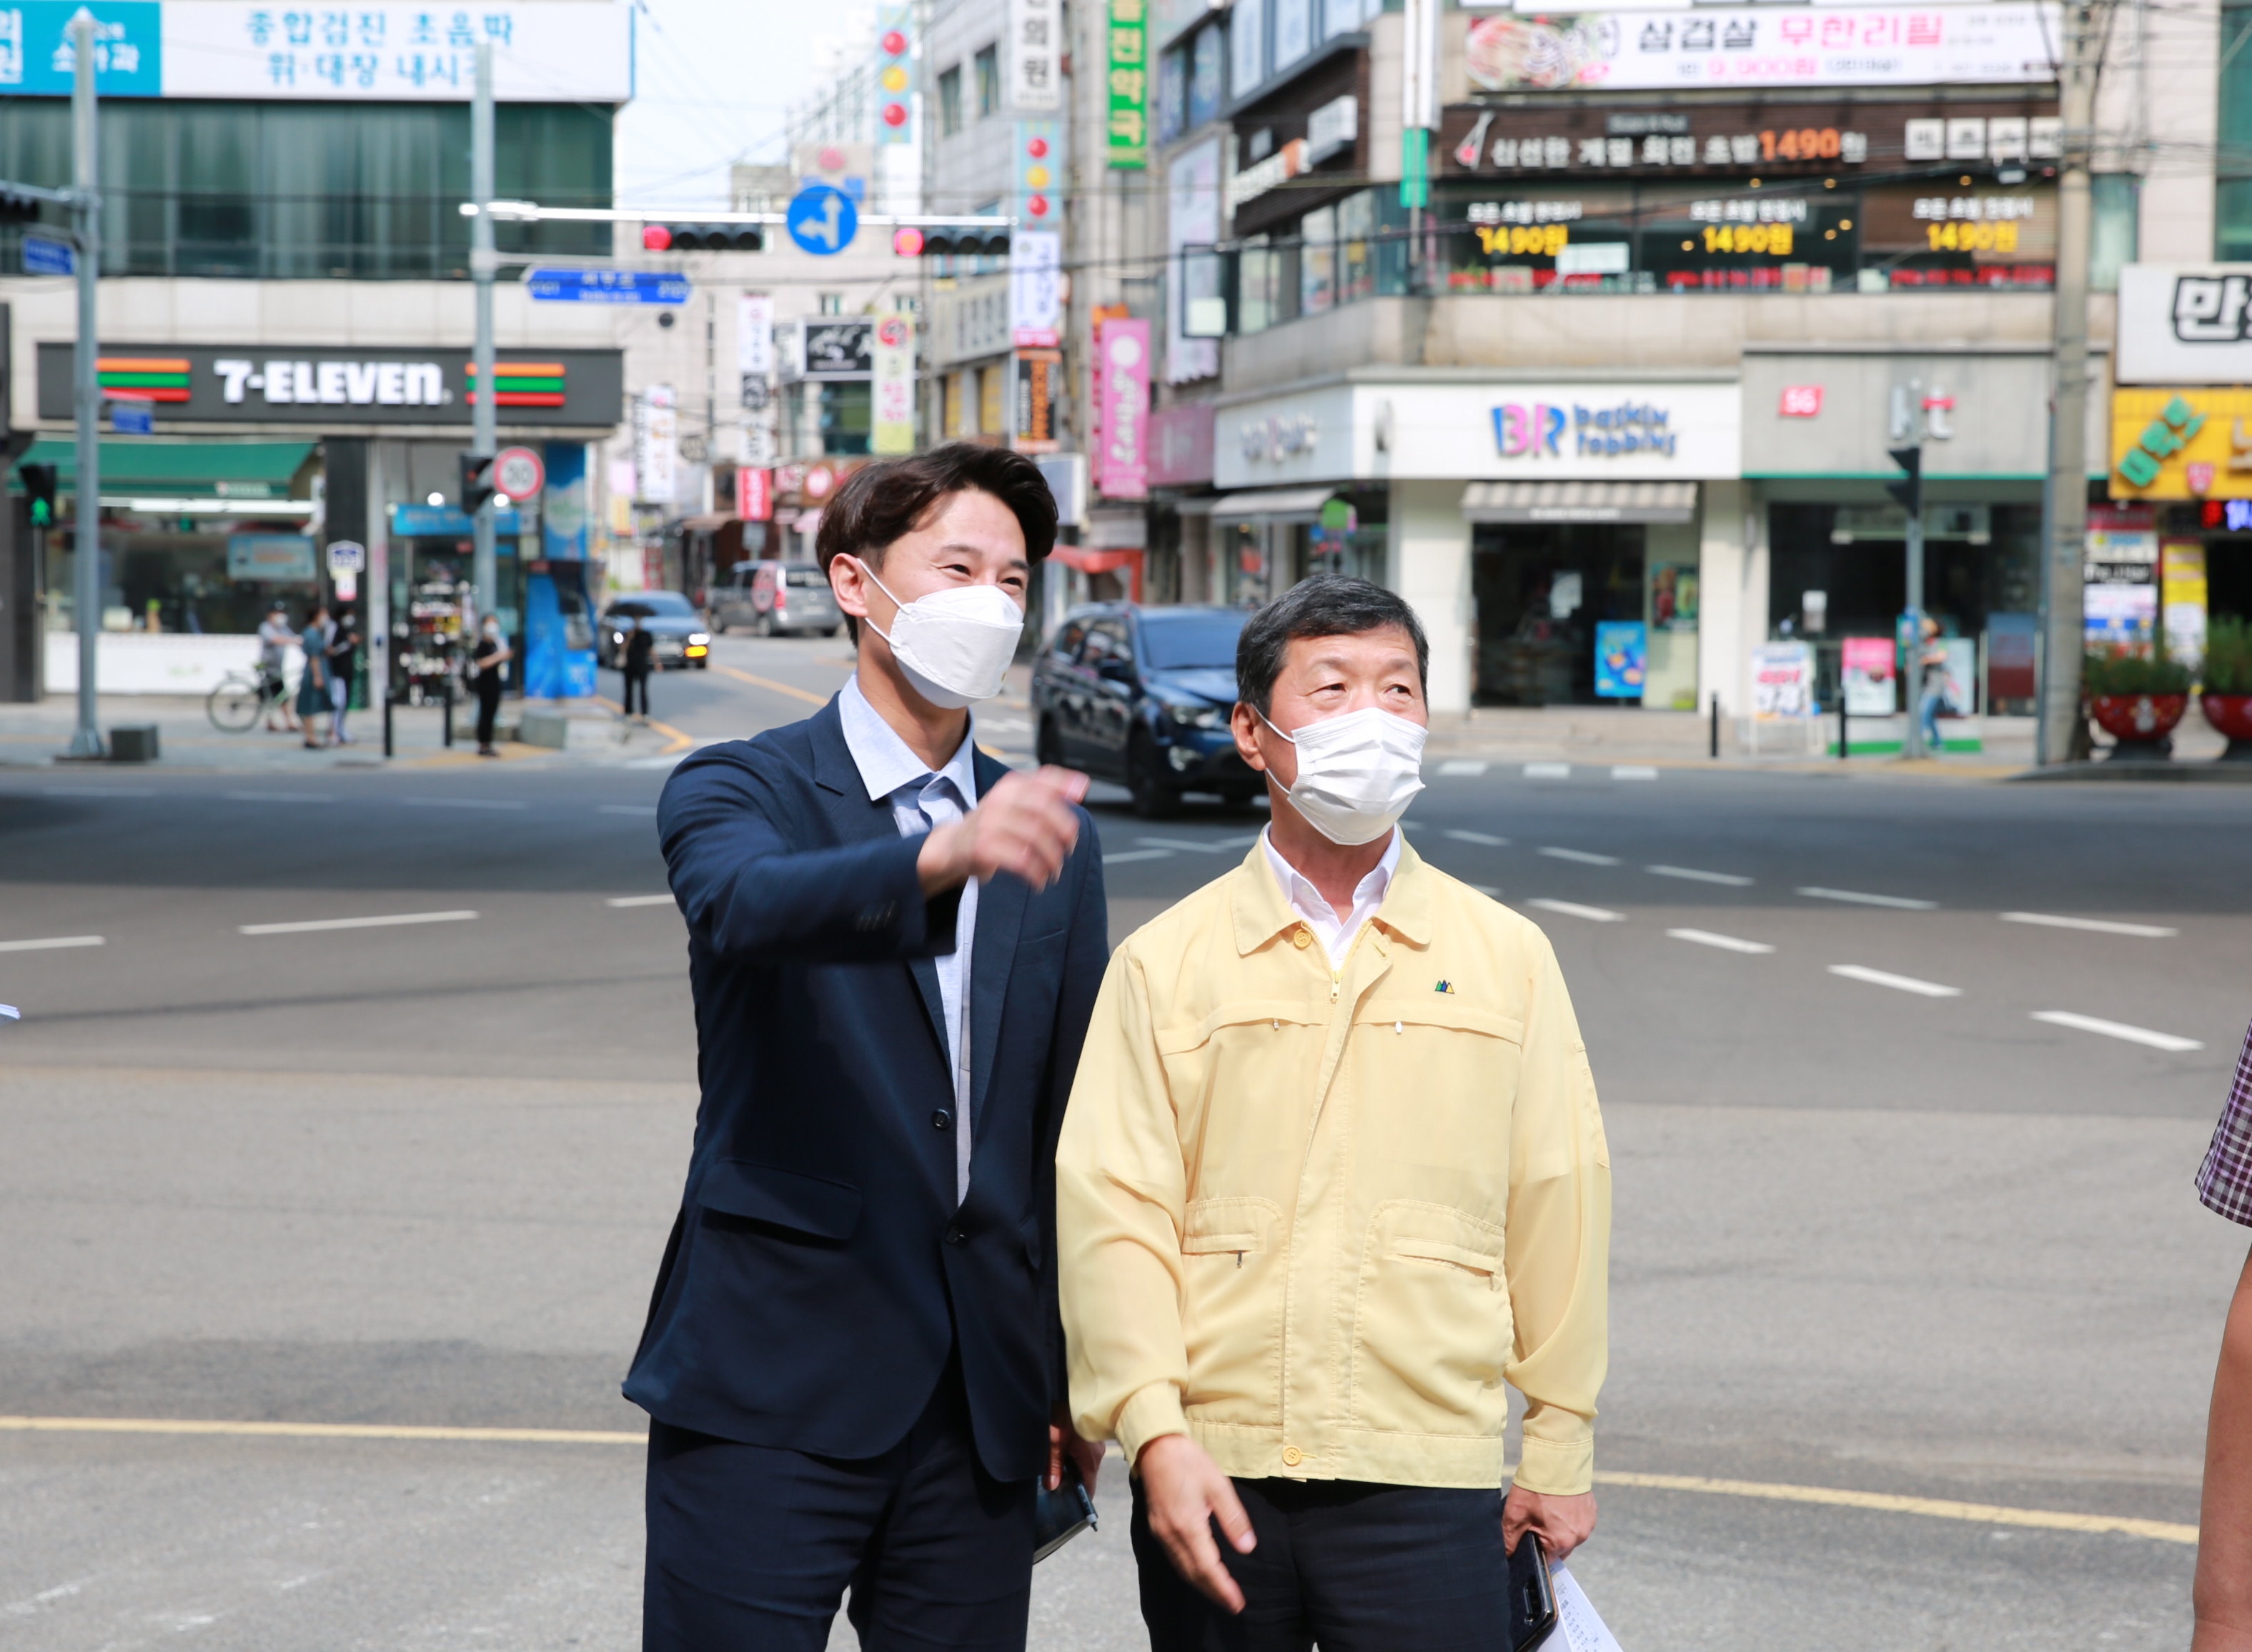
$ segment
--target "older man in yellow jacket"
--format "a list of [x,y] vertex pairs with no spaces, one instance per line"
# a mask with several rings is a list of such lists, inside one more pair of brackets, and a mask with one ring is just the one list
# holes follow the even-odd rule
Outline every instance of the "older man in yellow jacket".
[[[1273,823],[1241,864],[1130,937],[1113,955],[1080,1065],[1058,1156],[1059,1243],[1073,1413],[1083,1436],[1117,1438],[1135,1470],[1133,1534],[1144,1616],[1157,1649],[1507,1649],[1506,1555],[1529,1528],[1560,1558],[1593,1531],[1592,1421],[1607,1360],[1609,1155],[1584,1046],[1550,945],[1530,921],[1421,861],[1396,824],[1420,785],[1428,647],[1412,609],[1364,580],[1313,579],[1251,617],[1238,648],[1237,745],[1268,777]],[[1505,1502],[1507,1383],[1526,1397],[1521,1457]]]

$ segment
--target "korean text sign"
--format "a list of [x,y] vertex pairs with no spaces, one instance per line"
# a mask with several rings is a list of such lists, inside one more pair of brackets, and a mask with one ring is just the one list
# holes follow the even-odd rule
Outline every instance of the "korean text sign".
[[1109,0],[1106,144],[1109,165],[1114,169],[1140,169],[1147,165],[1149,74],[1147,53],[1146,0]]
[[1148,495],[1148,451],[1150,323],[1140,318],[1106,321],[1098,331],[1096,344],[1096,395],[1101,420],[1101,443],[1096,457],[1096,487],[1101,493],[1110,498],[1142,498]]

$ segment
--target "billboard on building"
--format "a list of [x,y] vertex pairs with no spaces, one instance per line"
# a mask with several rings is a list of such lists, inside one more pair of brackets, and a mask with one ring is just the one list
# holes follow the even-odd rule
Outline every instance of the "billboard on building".
[[2121,268],[2115,372],[2120,384],[2235,385],[2252,383],[2252,264],[2176,265],[2130,264]]

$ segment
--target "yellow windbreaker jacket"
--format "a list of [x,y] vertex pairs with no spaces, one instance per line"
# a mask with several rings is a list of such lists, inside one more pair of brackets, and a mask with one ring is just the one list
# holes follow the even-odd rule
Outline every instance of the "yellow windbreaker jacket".
[[1072,1407],[1082,1436],[1119,1439],[1130,1461],[1150,1438],[1187,1432],[1231,1475],[1480,1488],[1502,1482],[1508,1381],[1528,1399],[1518,1484],[1554,1495],[1589,1489],[1595,1398],[1606,1371],[1609,1159],[1586,1052],[1552,948],[1532,922],[1425,864],[1405,844],[1385,899],[1338,970],[1288,905],[1257,844],[1240,866],[1132,935],[1112,956],[1060,1134],[1057,1227]]

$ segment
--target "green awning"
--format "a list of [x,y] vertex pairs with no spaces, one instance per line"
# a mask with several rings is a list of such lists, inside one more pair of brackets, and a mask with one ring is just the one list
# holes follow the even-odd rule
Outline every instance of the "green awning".
[[[102,439],[99,445],[101,489],[106,499],[133,491],[170,497],[239,497],[247,499],[288,498],[291,482],[314,451],[315,444],[305,442],[203,442]],[[75,443],[68,439],[41,439],[19,458],[18,463],[45,463],[58,466],[59,492],[74,492]],[[6,482],[10,491],[21,491],[21,482],[11,466]]]

